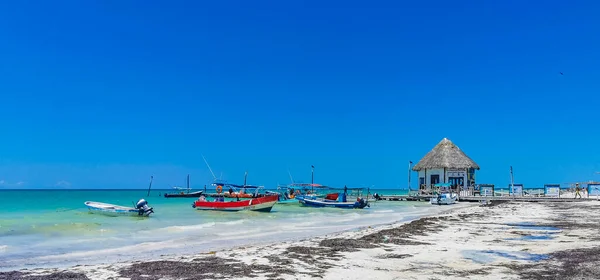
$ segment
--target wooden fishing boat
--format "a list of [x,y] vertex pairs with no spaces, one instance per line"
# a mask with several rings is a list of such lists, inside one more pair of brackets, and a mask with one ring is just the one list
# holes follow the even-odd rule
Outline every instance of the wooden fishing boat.
[[281,204],[289,204],[293,203],[296,204],[299,202],[299,198],[317,199],[319,197],[323,197],[326,195],[319,192],[328,189],[328,187],[318,184],[298,183],[293,183],[291,184],[277,187],[277,191],[267,191],[267,193],[275,194],[279,196],[278,203]]
[[289,177],[290,175],[291,184],[284,186],[278,186],[277,192],[270,192],[273,193],[277,193],[279,196],[278,203],[285,204],[298,203],[301,198],[306,199],[315,199],[320,198],[326,195],[320,191],[329,189],[329,187],[319,184],[314,184],[314,165],[311,165],[311,183],[307,183],[295,182],[289,170],[288,171]]
[[149,207],[145,199],[141,199],[136,203],[135,208],[99,202],[90,201],[86,201],[84,204],[88,207],[89,212],[92,213],[102,214],[110,216],[132,216],[147,217],[154,213],[153,208]]
[[263,187],[256,187],[244,186],[247,188],[255,188],[256,190],[251,199],[240,200],[239,197],[234,200],[226,201],[224,196],[217,197],[212,201],[207,200],[205,196],[202,196],[192,204],[192,207],[198,210],[206,210],[229,211],[241,211],[245,210],[265,212],[270,212],[273,206],[277,203],[278,197],[277,195],[261,195],[257,192]]
[[[303,197],[297,198],[302,206],[317,207],[332,207],[337,208],[356,209],[354,208],[362,209],[366,207],[371,207],[367,199],[360,197],[360,191],[363,188],[354,188],[352,189],[345,187],[344,192],[334,193],[330,193],[325,196],[325,198]],[[356,197],[356,200],[348,199],[348,190],[353,191],[358,191],[357,195],[350,197]]]
[[[165,193],[164,196],[166,198],[193,198],[200,197],[203,193],[203,191],[200,191],[190,192],[190,178],[188,173],[187,178],[187,189],[185,189],[178,187],[172,187],[177,190],[176,191],[172,193]],[[183,190],[188,190],[186,191]]]
[[203,191],[189,192],[187,192],[187,193],[182,191],[178,193],[165,193],[164,196],[166,198],[195,198],[200,197],[203,193]]

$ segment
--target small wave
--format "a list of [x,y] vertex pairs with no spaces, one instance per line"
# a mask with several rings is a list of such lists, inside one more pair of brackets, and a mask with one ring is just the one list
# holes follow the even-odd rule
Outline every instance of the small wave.
[[167,231],[171,232],[176,231],[182,231],[195,230],[207,228],[215,226],[217,224],[214,222],[211,222],[207,223],[199,224],[195,225],[177,226],[171,226],[155,229],[158,231]]
[[348,222],[354,221],[359,219],[364,218],[363,215],[356,213],[352,213],[350,214],[342,215],[340,218],[339,216],[333,219],[331,219],[331,222],[337,223]]
[[230,225],[235,225],[244,223],[248,220],[246,219],[241,219],[237,220],[226,222],[219,223],[219,224]]
[[245,230],[241,229],[238,229],[235,231],[222,232],[214,233],[216,236],[223,237],[233,237],[237,238],[241,236],[247,236],[250,234],[265,232],[265,230],[261,228],[249,228]]
[[0,245],[0,252],[3,252],[7,250],[8,249],[8,245]]
[[372,212],[377,213],[392,213],[396,211],[392,210],[375,210]]

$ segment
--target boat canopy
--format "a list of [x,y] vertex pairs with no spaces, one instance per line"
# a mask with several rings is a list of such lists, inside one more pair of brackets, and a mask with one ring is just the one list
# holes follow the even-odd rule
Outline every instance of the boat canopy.
[[280,186],[277,188],[297,189],[295,188],[310,189],[330,189],[330,187],[319,184],[301,183],[292,183],[292,184]]
[[301,187],[322,187],[326,188],[328,186],[326,186],[319,184],[303,183],[293,183],[288,185],[288,186]]
[[212,185],[220,186],[225,187],[231,187],[241,189],[241,188],[252,189],[263,188],[263,186],[245,185],[239,185],[227,183],[213,183]]

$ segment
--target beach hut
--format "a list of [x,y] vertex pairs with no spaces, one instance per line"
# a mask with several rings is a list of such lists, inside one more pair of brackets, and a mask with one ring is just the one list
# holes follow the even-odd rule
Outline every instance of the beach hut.
[[433,185],[441,183],[448,183],[453,186],[453,191],[468,191],[468,193],[461,193],[461,195],[472,195],[473,189],[475,185],[475,171],[480,169],[479,165],[464,153],[461,149],[448,139],[444,138],[411,169],[418,172],[420,191],[423,193],[431,192]]

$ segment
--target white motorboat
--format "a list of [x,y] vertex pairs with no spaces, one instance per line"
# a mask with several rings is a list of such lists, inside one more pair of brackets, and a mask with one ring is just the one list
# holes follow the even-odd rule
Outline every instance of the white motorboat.
[[442,205],[448,205],[456,203],[458,199],[458,194],[456,193],[441,193],[431,198],[430,201],[431,204]]
[[135,208],[122,206],[99,202],[90,201],[86,201],[85,204],[88,208],[89,212],[94,213],[102,214],[110,216],[132,216],[147,217],[151,214],[154,213],[153,208],[149,207],[147,201],[141,198],[137,203]]

